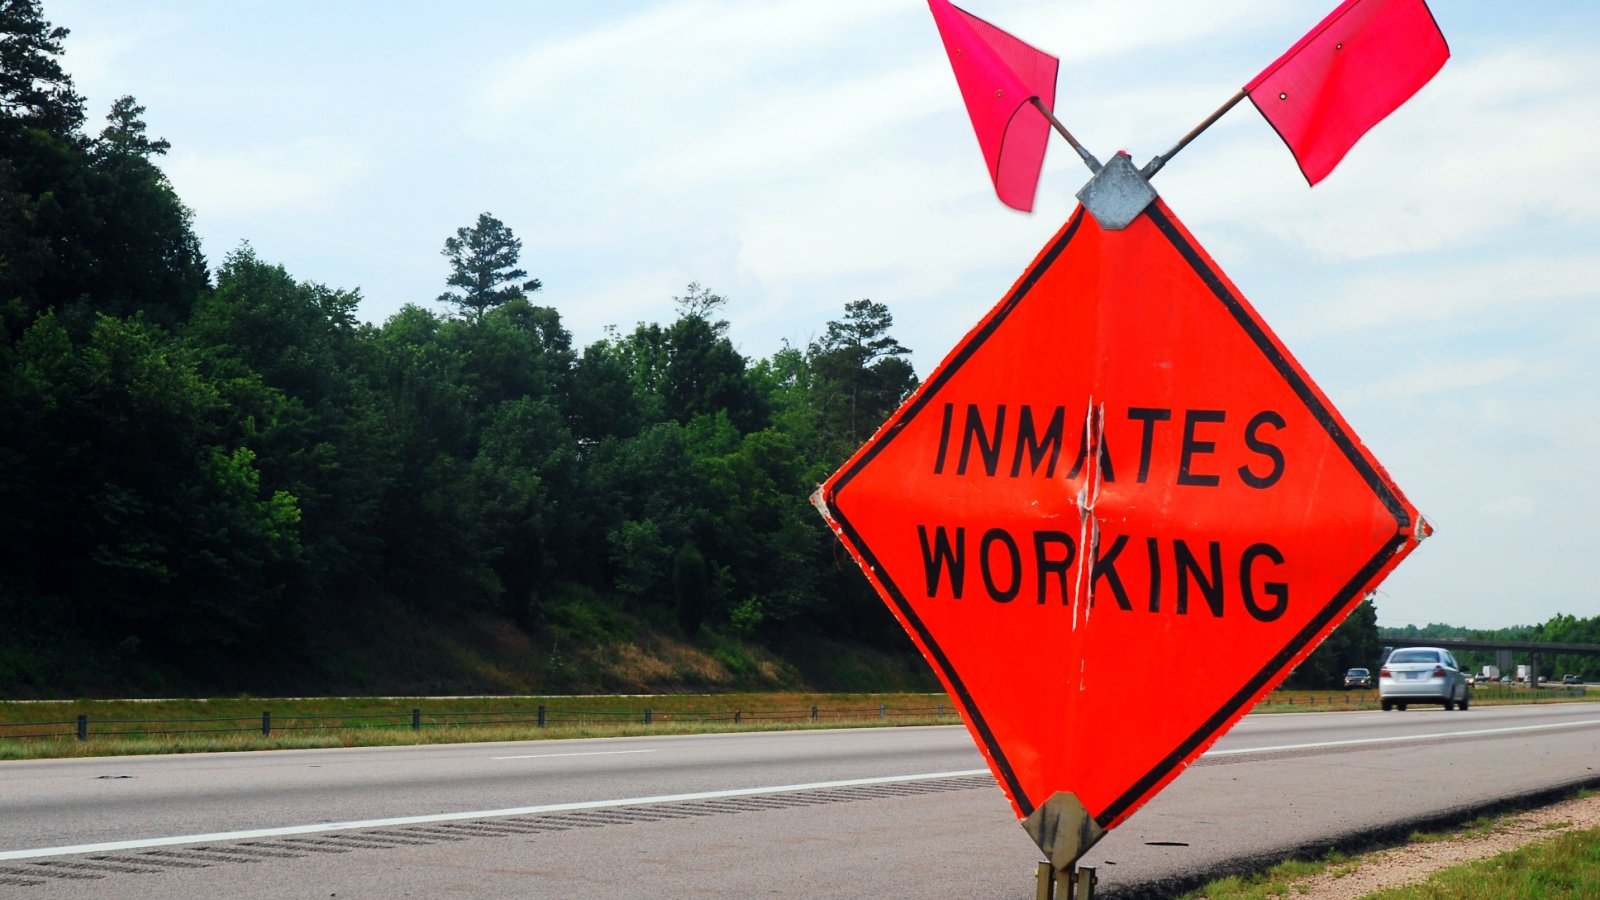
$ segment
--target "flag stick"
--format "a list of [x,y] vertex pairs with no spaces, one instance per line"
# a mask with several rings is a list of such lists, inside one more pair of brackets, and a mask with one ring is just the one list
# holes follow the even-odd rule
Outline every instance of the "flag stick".
[[1079,143],[1060,121],[1053,114],[1038,97],[1033,97],[1029,100],[1046,118],[1054,128],[1080,156],[1092,173],[1098,173],[1101,168],[1101,163]]
[[1247,96],[1247,91],[1241,89],[1235,95],[1182,138],[1170,150],[1151,159],[1141,170],[1140,174],[1147,180],[1151,178],[1175,155]]

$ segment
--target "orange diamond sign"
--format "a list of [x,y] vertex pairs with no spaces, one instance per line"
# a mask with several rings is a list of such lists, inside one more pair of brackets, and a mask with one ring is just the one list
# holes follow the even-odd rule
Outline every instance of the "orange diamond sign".
[[1233,285],[1159,199],[1123,231],[1107,231],[1079,208],[1008,293],[858,452],[821,487],[813,499],[965,713],[964,719],[1020,817],[1029,819],[1057,794],[1075,798],[1088,844],[1146,802],[1288,674],[1420,540],[1428,528],[1336,410]]

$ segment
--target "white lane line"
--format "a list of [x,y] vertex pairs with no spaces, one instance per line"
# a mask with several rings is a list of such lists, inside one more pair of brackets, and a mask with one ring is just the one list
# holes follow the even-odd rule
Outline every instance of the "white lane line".
[[1581,726],[1600,725],[1600,719],[1534,725],[1420,734],[1306,743],[1263,747],[1219,750],[1214,749],[1205,753],[1202,757],[1225,756],[1347,746],[1415,741],[1446,738],[1516,733]]
[[630,806],[760,795],[788,792],[931,780],[988,774],[988,769],[967,770],[865,778],[830,782],[820,782],[593,801],[586,801],[504,809],[303,825],[42,848],[0,851],[0,861],[90,853],[100,853],[207,842],[233,841],[385,827]]
[[635,750],[598,751],[544,754],[491,757],[495,760],[544,759],[549,758],[598,756],[649,753],[658,752],[654,749],[637,749]]

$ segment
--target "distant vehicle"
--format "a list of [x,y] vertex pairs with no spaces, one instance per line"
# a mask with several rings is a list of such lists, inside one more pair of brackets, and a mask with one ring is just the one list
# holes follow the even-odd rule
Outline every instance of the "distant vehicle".
[[1371,688],[1373,683],[1370,671],[1365,668],[1351,668],[1344,674],[1344,688]]
[[1583,684],[1581,677],[1574,674],[1568,674],[1563,676],[1563,684],[1570,685],[1578,685]]
[[1445,649],[1429,647],[1395,649],[1379,672],[1378,684],[1381,708],[1385,711],[1396,708],[1403,711],[1412,703],[1442,705],[1445,710],[1457,709],[1467,710],[1470,702],[1470,686],[1453,656]]
[[1530,680],[1531,674],[1531,665],[1518,665],[1516,668],[1516,680],[1520,682],[1526,682]]
[[1498,681],[1502,672],[1497,666],[1489,665],[1484,665],[1479,675],[1479,680],[1490,682]]
[[1545,683],[1548,681],[1548,677],[1543,675],[1539,675],[1537,679],[1537,683]]

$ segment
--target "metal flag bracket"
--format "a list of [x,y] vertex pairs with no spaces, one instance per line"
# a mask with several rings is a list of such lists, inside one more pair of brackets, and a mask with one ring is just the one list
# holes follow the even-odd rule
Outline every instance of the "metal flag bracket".
[[1126,151],[1118,151],[1076,194],[1077,199],[1095,218],[1102,228],[1111,231],[1122,230],[1132,223],[1158,195],[1147,179],[1135,166]]
[[[1104,229],[1114,231],[1125,229],[1158,195],[1149,182],[1160,169],[1179,152],[1247,96],[1244,91],[1240,91],[1179,140],[1170,150],[1153,158],[1142,168],[1136,168],[1126,152],[1120,150],[1105,166],[1089,163],[1094,175],[1077,193],[1076,197]],[[1050,120],[1086,161],[1094,160],[1050,115]]]
[[1045,104],[1035,97],[1030,101],[1080,157],[1093,175],[1076,196],[1104,229],[1113,231],[1125,229],[1158,196],[1148,181],[1149,173],[1143,173],[1135,167],[1126,152],[1120,151],[1107,163],[1103,164],[1075,138]]
[[1093,867],[1076,867],[1077,860],[1106,833],[1072,792],[1061,791],[1056,793],[1023,820],[1022,825],[1049,860],[1039,863],[1037,874],[1038,883],[1036,900],[1092,900],[1097,879]]

